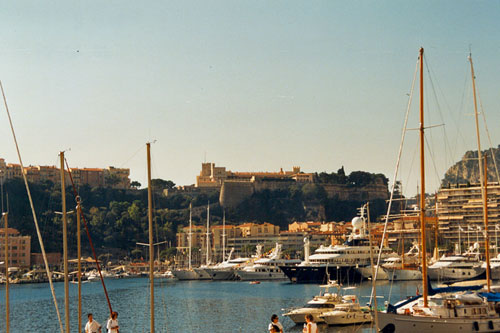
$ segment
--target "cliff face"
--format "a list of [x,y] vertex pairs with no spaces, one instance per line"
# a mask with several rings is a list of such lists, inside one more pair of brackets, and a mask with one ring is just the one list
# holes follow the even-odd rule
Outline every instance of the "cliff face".
[[[442,181],[442,186],[446,188],[449,184],[472,183],[479,183],[480,179],[478,159],[477,151],[467,151],[459,162],[448,169]],[[487,154],[488,181],[498,181],[497,178],[494,161],[491,157],[491,151],[489,149],[482,152],[483,156]],[[500,168],[500,146],[492,149],[497,166]]]

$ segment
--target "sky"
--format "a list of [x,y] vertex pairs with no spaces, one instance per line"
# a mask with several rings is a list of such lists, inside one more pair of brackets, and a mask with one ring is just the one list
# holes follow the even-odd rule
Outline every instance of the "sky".
[[[410,90],[420,47],[424,47],[426,126],[445,125],[429,129],[426,135],[428,147],[427,159],[428,191],[436,190],[447,168],[461,158],[465,151],[477,148],[474,129],[470,67],[467,57],[472,50],[478,90],[494,147],[500,143],[499,123],[500,57],[500,1],[233,1],[25,1],[2,1],[0,16],[0,74],[25,165],[57,165],[59,151],[65,150],[70,167],[130,167],[131,179],[146,185],[146,142],[152,141],[153,177],[173,180],[178,185],[193,184],[204,160],[234,171],[275,171],[300,166],[304,172],[333,172],[344,166],[346,173],[359,170],[385,174],[392,183],[409,96],[413,96],[408,128],[417,128],[418,90]],[[416,160],[417,132],[409,130],[407,134],[398,176],[407,195],[416,193],[418,164]],[[18,160],[3,104],[0,108],[0,157],[12,164]],[[490,145],[482,128],[482,149]]]

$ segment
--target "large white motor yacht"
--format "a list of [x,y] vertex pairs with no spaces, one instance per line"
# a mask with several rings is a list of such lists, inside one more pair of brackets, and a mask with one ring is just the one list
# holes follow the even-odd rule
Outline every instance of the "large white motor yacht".
[[436,262],[432,265],[428,267],[428,274],[431,280],[442,281],[453,281],[473,279],[484,273],[485,271],[479,258],[479,244],[475,243],[467,252],[461,255],[443,256]]

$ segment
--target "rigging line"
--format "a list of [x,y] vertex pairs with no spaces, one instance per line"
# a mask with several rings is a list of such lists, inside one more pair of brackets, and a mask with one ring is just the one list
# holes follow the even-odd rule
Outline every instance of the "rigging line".
[[[88,224],[82,209],[80,209],[80,215],[82,219],[91,248],[96,264],[105,295],[110,312],[110,316],[113,313],[112,308],[108,293],[104,281],[101,270],[92,240],[88,226]],[[73,192],[76,202],[80,201],[80,196],[79,196],[74,183],[71,170],[69,166],[68,162],[66,158],[64,158],[69,177],[72,185]]]
[[[437,179],[441,179],[440,178],[437,168],[433,152],[430,147],[428,140],[427,142],[427,137],[424,136],[425,141],[427,148],[428,151],[432,161],[432,166],[433,164],[435,174],[437,177]],[[440,187],[439,185],[438,188]]]
[[[435,86],[434,82],[433,77],[437,77],[434,72],[430,65],[430,61],[425,61],[424,64],[427,69],[429,80],[431,86],[435,101],[437,105],[438,114],[442,124],[446,124],[445,123],[443,115],[441,105],[438,98],[437,91],[438,89],[443,98],[446,109],[450,110],[451,109],[440,86],[438,82]],[[451,146],[444,127],[443,132],[445,144],[445,151],[448,147],[449,156],[446,157],[451,159],[449,160],[453,162],[453,157],[451,154]],[[432,142],[432,132],[430,132],[431,138]],[[428,58],[424,55],[425,59]],[[436,88],[437,85],[437,90]]]
[[[490,135],[488,128],[484,109],[483,108],[482,101],[481,99],[478,91],[476,91],[476,93],[478,97],[482,116],[485,128],[485,129],[490,146],[490,150],[492,155],[492,159],[494,164],[496,174],[498,183],[500,184],[500,177],[497,165],[496,158],[495,154],[493,150],[493,147]],[[477,80],[476,82],[476,87],[477,85]]]
[[418,151],[418,137],[417,139],[417,144],[414,145],[415,149],[414,147],[412,158],[410,164],[410,168],[409,168],[406,180],[405,184],[408,184],[409,182],[409,180],[412,175],[412,170],[415,163],[416,156]]
[[46,254],[36,214],[30,190],[24,168],[17,140],[14,129],[7,102],[2,83],[0,82],[0,87],[2,94],[4,102],[5,107],[9,121],[11,130],[15,144],[19,161],[21,167],[22,173],[30,204],[33,217],[42,254],[51,291],[59,323],[61,333],[65,332],[64,331],[62,322],[58,306],[54,288]]
[[[410,91],[410,95],[408,99],[407,108],[405,117],[404,124],[401,135],[401,140],[393,179],[390,197],[390,200],[388,204],[387,213],[385,222],[377,260],[377,265],[375,270],[374,283],[376,283],[377,276],[380,265],[383,247],[385,237],[387,232],[388,218],[391,208],[395,190],[395,186],[397,178],[401,156],[404,144],[404,140],[406,135],[406,131],[414,89],[415,84],[417,77],[419,61],[421,59],[417,59],[414,75],[412,82]],[[373,298],[374,290],[372,287],[369,304],[371,308]]]
[[131,161],[143,148],[144,150],[144,145],[140,145],[142,146],[136,151],[123,163],[119,166],[121,168],[126,165],[127,165],[129,161],[130,163],[130,159]]

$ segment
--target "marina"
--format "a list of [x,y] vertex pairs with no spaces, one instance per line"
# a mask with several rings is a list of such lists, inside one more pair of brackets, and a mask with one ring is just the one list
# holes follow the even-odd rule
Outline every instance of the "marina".
[[[283,315],[287,309],[301,307],[321,291],[319,285],[309,284],[292,284],[288,282],[265,282],[255,285],[242,281],[178,281],[174,279],[155,279],[155,316],[157,332],[223,332],[229,330],[233,332],[265,332],[271,315],[277,313],[286,332],[302,332],[302,325],[296,325]],[[10,286],[11,332],[56,332],[58,328],[49,288],[44,283],[15,285]],[[149,280],[145,278],[131,278],[127,279],[106,279],[110,299],[119,315],[120,330],[124,332],[147,332],[149,327]],[[86,321],[86,313],[91,312],[99,323],[105,324],[109,311],[99,283],[89,283],[82,286],[82,320]],[[386,298],[379,298],[379,305],[390,296],[393,302],[406,297],[415,295],[420,281],[395,282],[392,286],[386,281],[382,281],[377,284],[377,294]],[[320,324],[320,332],[371,332],[369,325],[360,329],[360,325],[339,327]],[[70,289],[71,332],[77,331],[77,287],[71,284]],[[362,305],[369,301],[371,282],[366,280],[355,289],[349,290],[348,294],[356,295]],[[57,298],[61,302],[64,295],[63,282],[54,283]],[[5,298],[5,286],[0,286],[0,299]],[[0,302],[0,312],[5,312],[5,304]]]

